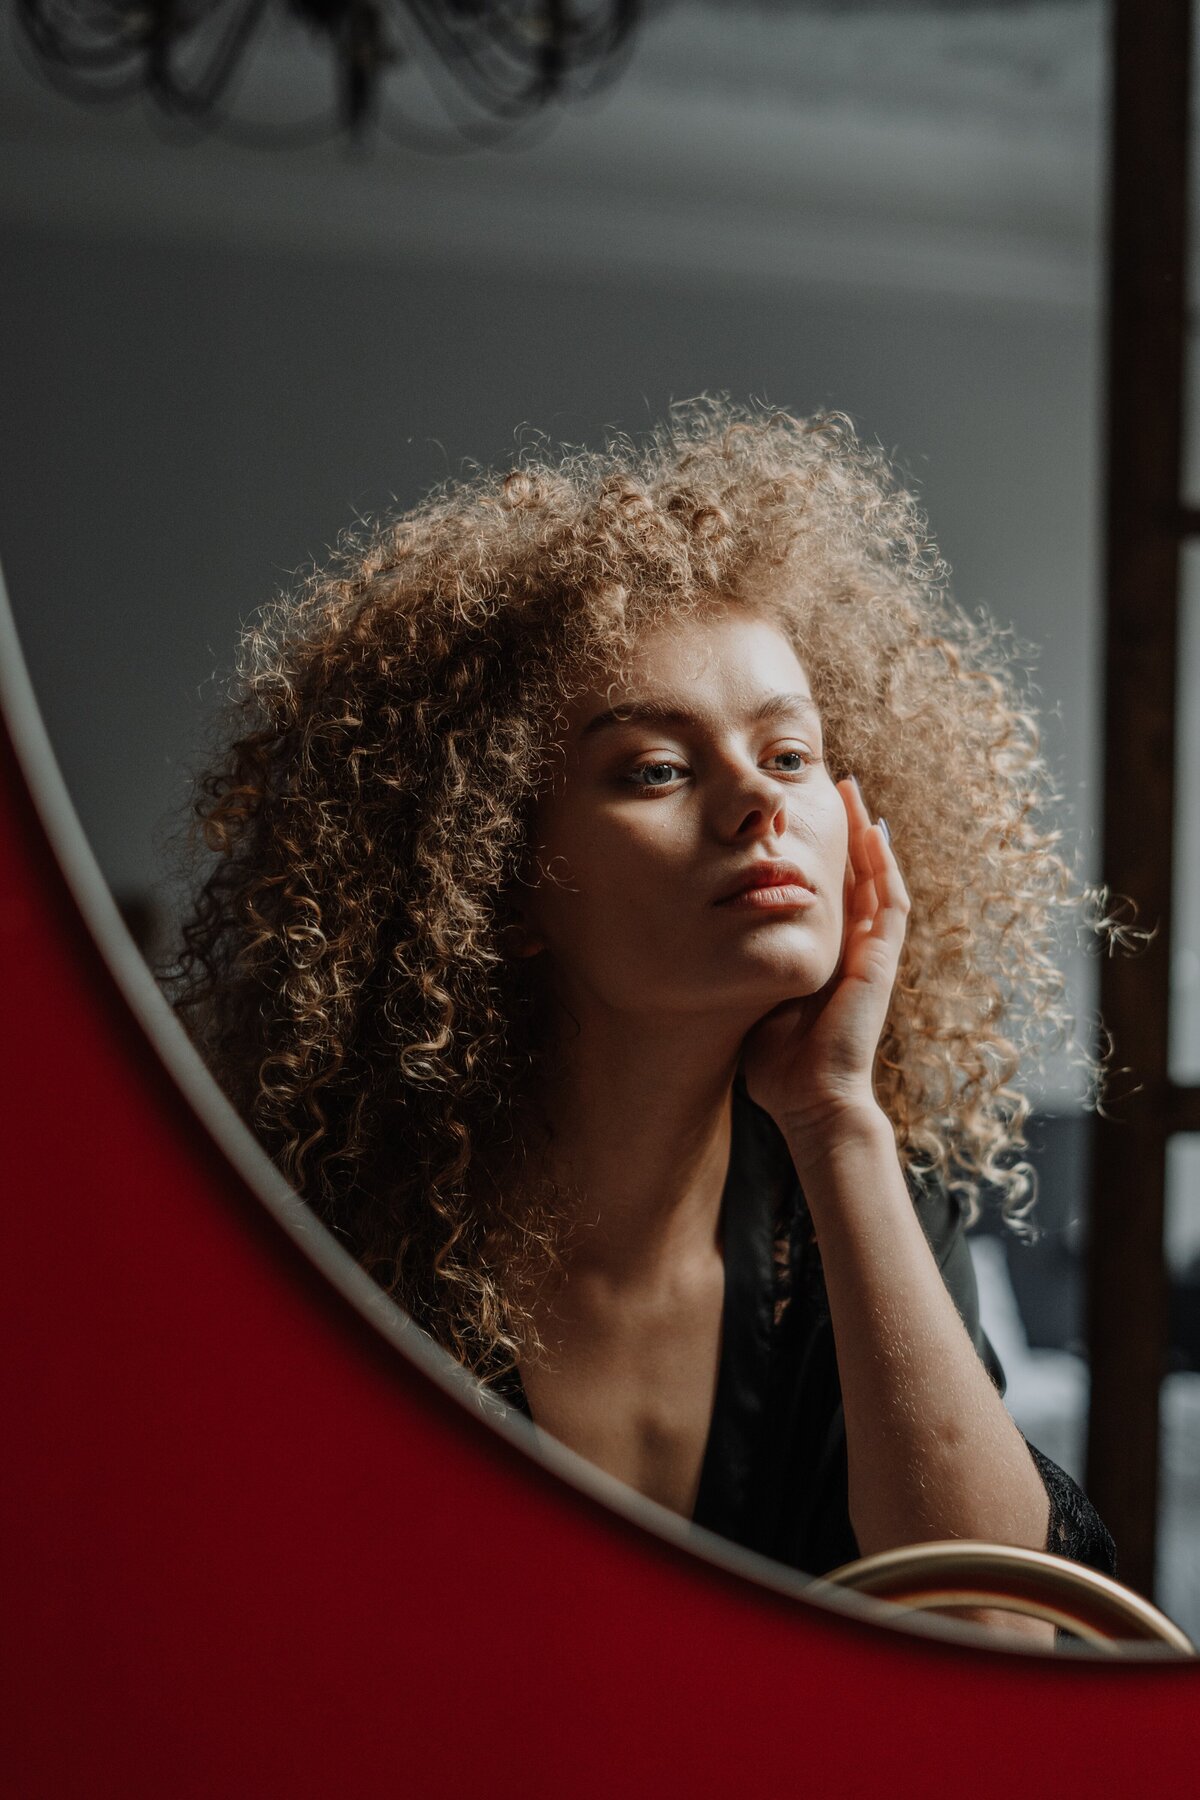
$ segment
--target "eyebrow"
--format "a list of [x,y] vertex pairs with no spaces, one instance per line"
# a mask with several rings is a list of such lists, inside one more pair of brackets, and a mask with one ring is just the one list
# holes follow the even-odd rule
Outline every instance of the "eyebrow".
[[[632,700],[596,715],[584,728],[581,739],[613,726],[631,723],[646,723],[689,726],[699,723],[697,715],[686,710],[652,701]],[[810,715],[819,726],[820,712],[811,696],[797,693],[777,693],[765,697],[749,716],[749,722],[755,723],[800,713]]]

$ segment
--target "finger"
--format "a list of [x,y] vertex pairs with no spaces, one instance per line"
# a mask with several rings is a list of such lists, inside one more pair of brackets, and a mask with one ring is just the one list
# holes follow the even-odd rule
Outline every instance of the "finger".
[[911,908],[911,902],[887,833],[880,822],[876,822],[867,834],[868,852],[872,862],[874,888],[879,898],[879,909],[876,924],[881,929],[885,929],[898,919],[903,930],[903,922]]
[[847,810],[849,830],[849,847],[859,873],[870,874],[870,863],[864,852],[863,834],[871,827],[871,815],[856,783],[852,778],[848,778],[840,785]]
[[860,793],[853,778],[845,778],[836,785],[847,813],[848,839],[849,848],[853,850],[856,837],[865,822],[870,822]]
[[875,884],[875,868],[868,843],[868,836],[871,826],[870,815],[855,782],[848,778],[840,785],[847,808],[849,831],[848,856],[854,884],[848,907],[848,925],[851,930],[857,930],[874,920],[879,902]]
[[870,823],[870,814],[856,780],[852,777],[846,777],[837,784],[847,808],[852,828],[856,825],[862,826]]
[[864,847],[859,853],[862,866],[856,873],[849,909],[849,928],[853,933],[872,929],[879,910],[879,900],[873,871],[870,866],[869,851]]
[[[882,820],[873,820],[855,777],[847,777],[837,784],[846,803],[851,825],[851,846],[854,846],[854,826],[859,827],[864,834],[875,826],[881,829],[884,842],[890,846],[890,835],[884,827]],[[869,859],[872,872],[875,864]]]
[[877,936],[881,938],[904,938],[911,902],[887,831],[879,821],[873,822],[856,782],[848,778],[843,785],[850,825],[850,861],[854,875],[854,892],[847,904],[847,936]]
[[886,888],[891,898],[909,899],[889,830],[882,818],[875,822],[871,832],[873,869],[877,880]]

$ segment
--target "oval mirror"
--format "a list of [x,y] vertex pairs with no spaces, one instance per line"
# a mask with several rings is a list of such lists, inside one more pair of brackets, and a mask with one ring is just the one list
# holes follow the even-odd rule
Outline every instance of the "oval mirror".
[[[466,458],[515,458],[526,421],[559,439],[599,443],[609,422],[638,433],[681,396],[713,389],[840,407],[901,454],[931,513],[963,604],[984,606],[1038,657],[1044,744],[1065,789],[1061,829],[1085,849],[1095,833],[1092,534],[1095,518],[1094,418],[1104,13],[1098,6],[818,11],[710,6],[654,14],[623,81],[540,144],[441,160],[395,150],[356,162],[322,149],[281,163],[219,137],[185,151],[155,143],[142,117],[75,113],[14,67],[3,76],[29,148],[5,192],[11,247],[6,411],[24,447],[0,520],[20,639],[71,796],[127,924],[153,961],[167,953],[182,902],[167,882],[169,839],[244,623],[355,515],[406,506]],[[987,1212],[972,1248],[986,1329],[1008,1373],[1009,1403],[1028,1437],[1080,1476],[1087,1372],[1080,1355],[1080,1259],[1086,1136],[1069,1064],[1046,1061],[1031,1086],[1044,1238],[1028,1251]],[[1165,1609],[1192,1632],[1191,1340],[1181,1325],[1168,1447]],[[660,1534],[744,1570],[744,1557],[686,1532],[518,1420],[494,1427],[550,1468]],[[469,1392],[275,1186],[276,1203],[321,1263],[441,1383],[470,1404]],[[1083,1021],[1093,1005],[1092,971],[1082,957],[1067,965],[1073,1005]],[[257,1186],[269,1180],[227,1118],[217,1129]],[[1181,1271],[1189,1255],[1186,1205],[1175,1208]],[[784,1569],[756,1575],[795,1594]],[[928,1625],[966,1644],[968,1627]]]

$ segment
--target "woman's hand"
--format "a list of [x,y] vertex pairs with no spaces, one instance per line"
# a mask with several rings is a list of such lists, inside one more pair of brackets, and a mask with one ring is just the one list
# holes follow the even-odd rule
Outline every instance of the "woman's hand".
[[768,1014],[746,1035],[742,1065],[750,1097],[770,1113],[791,1142],[806,1138],[817,1141],[845,1118],[878,1110],[873,1087],[874,1060],[889,1007],[911,904],[884,826],[872,823],[856,781],[851,778],[837,783],[848,813],[849,841],[845,885],[843,942],[838,966],[825,986],[810,996],[787,1000]]
[[743,1063],[749,1093],[783,1129],[817,1239],[830,1310],[846,1429],[847,1493],[853,1533],[863,1554],[930,1540],[957,1538],[1041,1548],[1046,1544],[1050,1500],[1036,1467],[981,1362],[919,1220],[899,1159],[892,1124],[873,1096],[873,1070],[906,933],[910,902],[885,832],[873,824],[854,782],[838,783],[850,823],[844,934],[838,969],[815,995],[785,1002],[757,1024],[746,1038]]

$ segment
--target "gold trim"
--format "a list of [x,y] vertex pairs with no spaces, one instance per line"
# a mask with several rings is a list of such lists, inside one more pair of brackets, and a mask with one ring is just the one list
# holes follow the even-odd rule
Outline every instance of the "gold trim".
[[1137,1593],[1117,1581],[1083,1565],[1044,1552],[971,1540],[949,1540],[904,1546],[847,1563],[823,1578],[831,1584],[893,1603],[904,1610],[925,1610],[936,1607],[996,1607],[1050,1622],[1115,1655],[1129,1640],[1163,1642],[1189,1658],[1197,1655],[1196,1646],[1172,1620]]

